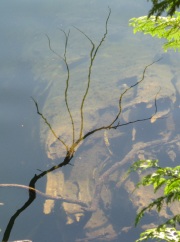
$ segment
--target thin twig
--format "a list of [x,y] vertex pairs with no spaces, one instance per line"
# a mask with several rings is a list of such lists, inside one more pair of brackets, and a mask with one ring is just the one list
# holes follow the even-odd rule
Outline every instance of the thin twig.
[[41,117],[47,125],[51,131],[53,135],[54,135],[57,140],[58,140],[65,146],[66,150],[67,151],[68,151],[68,147],[64,141],[59,137],[57,136],[55,132],[52,128],[50,124],[44,116],[39,110],[38,104],[36,100],[32,97],[31,97],[35,104],[38,115],[42,116]]

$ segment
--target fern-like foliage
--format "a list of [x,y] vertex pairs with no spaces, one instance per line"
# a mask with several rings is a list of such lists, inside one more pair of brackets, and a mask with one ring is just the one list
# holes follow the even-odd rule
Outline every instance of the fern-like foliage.
[[159,229],[157,228],[150,229],[145,231],[146,232],[141,233],[140,238],[135,242],[140,242],[149,239],[156,239],[156,241],[162,241],[175,242],[179,242],[180,240],[180,231],[178,231],[174,228],[168,228],[164,226],[164,227]]
[[[129,174],[134,171],[142,173],[143,171],[151,169],[151,173],[144,176],[136,186],[136,189],[139,189],[140,186],[147,186],[152,185],[154,189],[154,192],[157,192],[160,188],[163,189],[163,196],[157,198],[150,203],[139,212],[136,217],[135,222],[135,226],[137,225],[145,214],[147,212],[154,209],[159,213],[163,207],[168,205],[175,201],[180,201],[180,166],[173,167],[162,167],[158,166],[158,160],[140,160],[136,162],[129,168],[128,173]],[[169,241],[178,242],[180,241],[180,231],[176,230],[177,225],[180,224],[180,214],[175,214],[172,218],[168,220],[164,223],[155,228],[146,230],[145,232],[141,233],[140,238],[135,242],[138,242],[149,239],[149,238],[154,239]]]
[[180,51],[180,12],[176,12],[173,16],[174,17],[167,16],[169,17],[162,17],[150,16],[148,19],[148,16],[144,16],[137,18],[133,18],[129,20],[129,25],[133,27],[134,31],[134,33],[138,32],[142,32],[145,34],[149,34],[154,37],[161,38],[165,40],[165,42],[163,46],[164,51],[167,51],[169,49],[173,49],[176,51]]

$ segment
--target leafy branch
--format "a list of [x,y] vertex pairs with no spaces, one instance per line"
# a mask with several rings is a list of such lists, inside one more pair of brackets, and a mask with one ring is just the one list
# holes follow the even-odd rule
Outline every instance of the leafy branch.
[[[155,169],[155,172],[151,172],[151,173],[143,177],[136,185],[136,189],[141,186],[147,186],[152,185],[155,193],[162,188],[163,190],[163,196],[158,197],[154,201],[150,203],[139,212],[136,217],[135,222],[135,226],[138,224],[147,211],[151,211],[154,207],[159,214],[162,209],[163,205],[169,206],[168,205],[175,201],[180,201],[180,166],[173,167],[167,167],[161,168],[163,167],[158,166],[158,160],[141,160],[134,163],[128,170],[128,174],[135,171],[139,171],[140,173],[151,168]],[[177,226],[180,222],[180,214],[176,214],[170,219],[160,225],[156,228],[147,230],[140,235],[140,239],[137,240],[137,242],[145,240],[149,238],[155,238],[164,239],[168,241],[180,241],[180,231],[176,231]]]
[[160,17],[156,18],[156,16],[150,16],[152,17],[144,16],[137,18],[133,18],[129,20],[129,25],[133,27],[133,33],[142,32],[145,34],[149,34],[154,37],[165,39],[165,43],[163,45],[164,52],[171,48],[175,50],[176,51],[180,51],[180,12],[176,12],[174,16],[172,17]]
[[164,241],[173,242],[179,242],[180,240],[180,231],[178,231],[174,228],[170,228],[165,227],[161,228],[157,228],[149,229],[142,233],[141,232],[140,238],[135,242],[140,242],[149,239],[159,239],[155,241],[157,241],[166,240]]
[[166,11],[167,15],[170,15],[171,17],[180,6],[180,0],[151,0],[152,4],[153,2],[153,7],[151,8],[149,12],[148,17],[150,17],[150,16],[155,14],[157,18],[158,17],[165,11]]

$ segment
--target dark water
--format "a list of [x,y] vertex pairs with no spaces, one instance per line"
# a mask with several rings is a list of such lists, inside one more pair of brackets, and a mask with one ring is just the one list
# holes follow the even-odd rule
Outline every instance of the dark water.
[[[167,114],[168,118],[158,120],[154,123],[142,122],[124,126],[119,129],[108,132],[110,147],[113,157],[103,166],[102,162],[109,156],[108,151],[104,143],[104,132],[97,132],[93,137],[89,136],[75,154],[71,162],[73,166],[62,167],[67,180],[84,156],[87,162],[96,159],[101,171],[94,171],[95,180],[94,187],[97,187],[97,180],[116,163],[122,160],[137,142],[147,142],[160,139],[167,135],[171,145],[167,143],[149,146],[147,150],[139,149],[132,159],[138,159],[139,152],[147,158],[157,158],[164,164],[174,161],[173,165],[178,164],[179,148],[178,144],[179,125],[179,93],[180,85],[178,73],[179,54],[171,52],[164,55],[161,46],[162,42],[143,35],[133,35],[132,29],[128,28],[128,20],[132,17],[146,15],[149,7],[145,0],[138,3],[131,1],[58,1],[1,1],[0,13],[1,18],[0,27],[1,36],[0,49],[0,151],[1,157],[0,184],[19,184],[28,185],[34,175],[50,168],[52,161],[47,156],[47,151],[44,144],[47,140],[41,135],[43,122],[41,122],[31,97],[38,99],[39,108],[45,112],[50,109],[46,101],[57,95],[64,95],[64,84],[60,85],[60,89],[56,89],[56,83],[60,75],[64,77],[66,73],[62,61],[49,50],[48,42],[45,33],[50,36],[53,46],[58,53],[64,53],[64,37],[59,28],[67,32],[71,30],[68,52],[70,61],[69,65],[74,82],[78,80],[75,86],[71,86],[71,105],[75,104],[75,109],[84,84],[80,82],[84,74],[83,69],[87,75],[88,60],[90,52],[90,44],[71,26],[75,26],[86,32],[96,43],[103,34],[109,6],[111,10],[107,38],[99,53],[95,63],[92,76],[95,84],[90,86],[92,91],[88,93],[90,98],[86,101],[95,109],[87,109],[87,129],[93,130],[90,124],[95,128],[105,125],[117,112],[118,108],[117,102],[119,95],[119,91],[125,83],[128,87],[136,82],[141,75],[144,67],[158,57],[163,55],[164,60],[157,68],[161,67],[158,80],[160,87],[164,79],[165,98],[162,94],[158,102],[160,111],[169,110]],[[104,217],[107,221],[100,233],[93,234],[91,230],[85,228],[93,213],[85,211],[84,219],[66,226],[66,215],[61,202],[57,201],[50,214],[44,214],[43,209],[45,198],[40,195],[26,208],[22,209],[29,197],[28,190],[14,187],[0,188],[0,216],[0,239],[9,241],[30,239],[34,242],[93,241],[135,241],[141,229],[133,227],[137,207],[129,197],[130,192],[126,186],[122,186],[118,179],[109,177],[105,181],[105,195],[112,191],[111,200],[99,199],[98,205],[104,213]],[[127,104],[121,121],[142,119],[151,116],[154,111],[154,105],[147,109],[147,101],[136,101],[135,105],[128,106]],[[36,188],[45,192],[47,176],[43,176],[36,184]],[[122,177],[129,164],[125,163],[123,167],[118,167],[118,176]],[[117,236],[108,237],[107,224],[112,227]],[[134,98],[139,94],[137,89],[128,99]],[[155,222],[150,216],[145,223]],[[60,164],[57,157],[52,164]],[[48,117],[53,119],[53,114],[47,112]],[[173,81],[167,84],[168,75]],[[63,114],[65,109],[59,104]],[[153,78],[154,71],[148,75]],[[17,218],[12,222],[13,214]],[[172,92],[177,97],[174,101]],[[96,115],[90,115],[92,110]],[[58,69],[59,62],[62,66]],[[56,111],[56,106],[51,109]],[[170,70],[167,74],[164,70]],[[96,193],[93,198],[96,200]]]

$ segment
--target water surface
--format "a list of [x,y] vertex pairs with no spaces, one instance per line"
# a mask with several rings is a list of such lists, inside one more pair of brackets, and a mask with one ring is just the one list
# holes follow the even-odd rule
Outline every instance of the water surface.
[[[37,113],[32,97],[37,100],[40,110],[52,126],[57,136],[61,137],[68,145],[72,145],[72,125],[66,106],[64,96],[66,85],[67,71],[62,59],[65,45],[65,37],[61,29],[67,34],[70,29],[69,41],[67,48],[67,60],[70,71],[70,78],[68,92],[68,102],[73,118],[75,126],[75,139],[78,139],[80,132],[82,98],[86,90],[90,63],[91,43],[83,34],[84,32],[97,46],[104,34],[106,21],[110,6],[111,12],[106,39],[100,47],[92,67],[90,88],[83,108],[84,120],[83,134],[110,124],[118,112],[118,102],[120,94],[127,88],[142,78],[142,73],[145,67],[162,56],[164,58],[149,68],[144,83],[140,89],[136,88],[128,93],[122,104],[124,110],[117,124],[150,117],[154,111],[154,97],[161,86],[157,104],[160,111],[170,118],[157,120],[153,124],[150,120],[120,127],[116,129],[98,131],[87,137],[74,155],[71,164],[62,168],[67,190],[64,194],[64,198],[71,198],[83,200],[89,205],[97,200],[96,213],[84,210],[85,220],[78,222],[76,216],[67,216],[67,212],[74,206],[67,207],[63,205],[61,201],[56,201],[52,210],[48,214],[44,214],[45,198],[39,195],[16,219],[11,231],[6,229],[11,218],[24,204],[28,199],[28,191],[20,188],[1,188],[0,210],[1,214],[0,235],[2,240],[6,230],[10,241],[28,239],[34,241],[102,241],[135,241],[140,231],[139,228],[132,228],[137,208],[147,202],[151,193],[143,201],[141,196],[129,196],[133,181],[129,180],[121,185],[124,172],[132,162],[140,158],[159,158],[162,164],[176,164],[179,151],[178,141],[179,127],[179,90],[180,86],[178,65],[179,61],[179,54],[171,52],[164,54],[161,47],[162,41],[141,34],[133,35],[132,29],[128,27],[128,20],[132,17],[146,15],[149,8],[147,1],[140,1],[138,5],[131,1],[56,1],[16,1],[1,2],[1,35],[0,54],[1,58],[0,85],[0,116],[1,162],[0,183],[19,184],[28,185],[35,174],[39,174],[62,161],[65,154],[63,145],[57,141],[49,128]],[[121,167],[120,163],[139,141],[146,144],[153,143],[147,147],[139,147],[127,161]],[[46,193],[48,176],[43,176],[36,184],[36,188]],[[101,191],[101,198],[97,199],[99,194],[94,194],[101,179],[105,179]],[[118,163],[117,170],[110,173],[112,166]],[[50,51],[47,34],[53,49],[57,54]],[[144,223],[153,223],[153,216]],[[58,170],[53,173],[61,176],[62,172]],[[152,91],[151,95],[147,96],[147,88]],[[97,222],[101,225],[96,225],[97,217],[101,218]],[[163,140],[155,145],[157,140]],[[103,224],[102,219],[108,221]],[[82,33],[75,28],[81,29]],[[163,141],[166,137],[168,142]],[[108,176],[104,175],[109,172]]]

